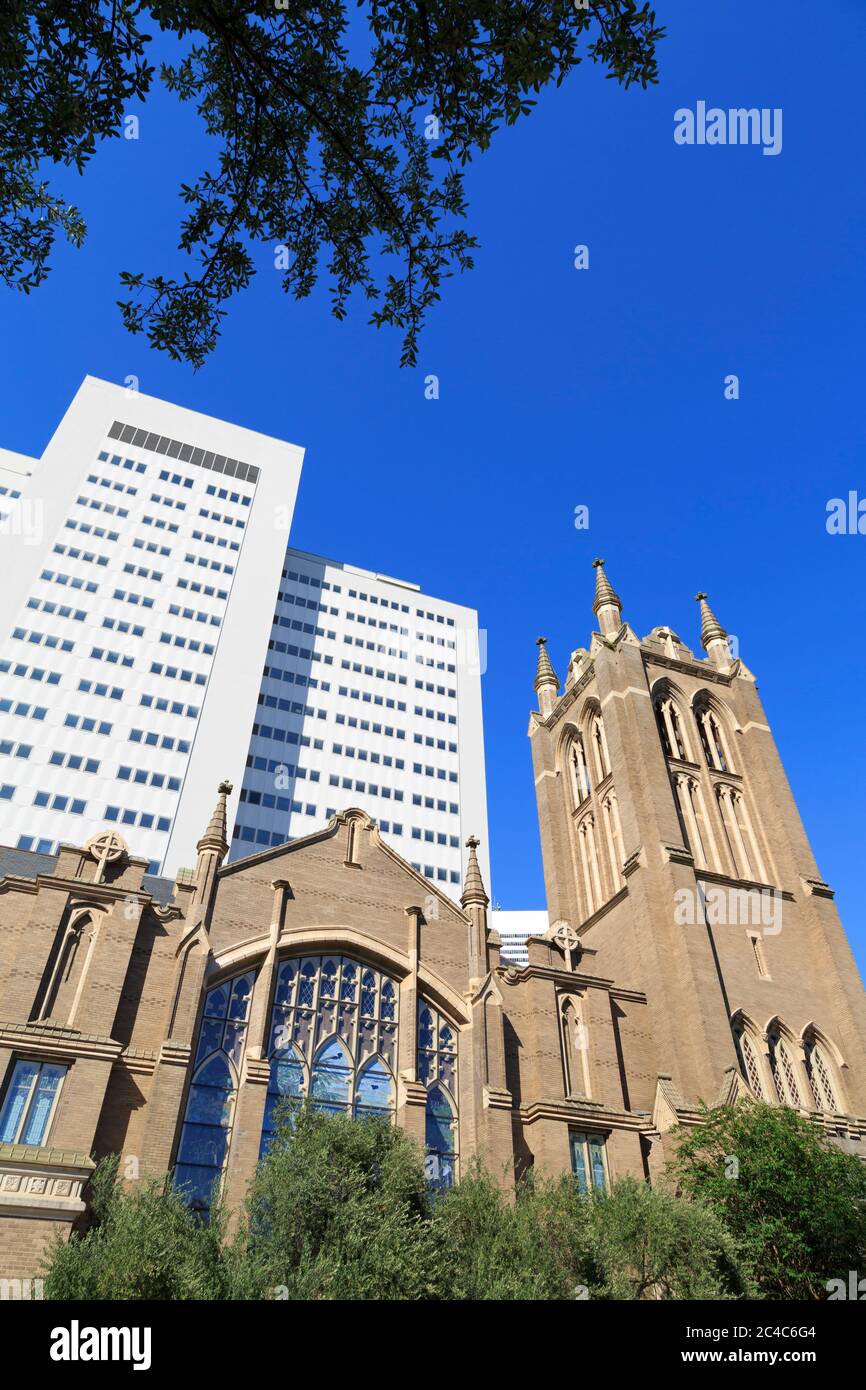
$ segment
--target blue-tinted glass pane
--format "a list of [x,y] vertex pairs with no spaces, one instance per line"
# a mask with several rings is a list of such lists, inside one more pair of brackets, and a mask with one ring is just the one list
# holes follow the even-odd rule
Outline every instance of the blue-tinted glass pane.
[[393,1104],[393,1085],[390,1075],[384,1065],[377,1059],[365,1067],[357,1082],[355,1102],[356,1112],[388,1112]]
[[269,1091],[279,1096],[299,1097],[302,1093],[304,1078],[304,1070],[300,1061],[296,1057],[277,1058],[272,1062],[270,1076]]
[[603,1142],[600,1136],[592,1135],[589,1138],[589,1148],[593,1187],[598,1190],[603,1191],[606,1187],[603,1153]]
[[235,1067],[239,1069],[243,1050],[246,1027],[246,1023],[226,1023],[223,1043],[223,1048]]
[[349,964],[344,964],[342,977],[341,998],[350,1001],[354,999],[356,980],[356,966]]
[[221,1046],[223,1026],[222,1019],[205,1017],[202,1021],[196,1058],[196,1063]]
[[15,1066],[13,1077],[0,1114],[0,1142],[15,1142],[23,1111],[35,1077],[39,1070],[39,1064],[35,1062],[18,1061]]
[[220,1088],[193,1084],[190,1089],[187,1111],[187,1119],[208,1124],[227,1125],[230,1119],[232,1094]]
[[58,1087],[66,1069],[60,1065],[42,1065],[20,1142],[25,1144],[38,1145],[44,1141],[49,1119]]
[[188,1205],[198,1210],[206,1210],[210,1207],[214,1187],[220,1177],[220,1171],[209,1167],[198,1167],[186,1165],[178,1165],[175,1171],[174,1185],[180,1191]]
[[246,975],[234,981],[232,988],[231,998],[229,1008],[229,1017],[234,1020],[243,1020],[247,1018],[253,983],[253,975]]
[[225,1018],[228,1008],[228,995],[226,986],[221,986],[210,991],[207,996],[205,1006],[205,1015]]
[[230,1069],[224,1057],[218,1054],[210,1059],[202,1068],[195,1077],[195,1085],[215,1087],[225,1091],[230,1091],[234,1089],[234,1083]]
[[428,1094],[426,1112],[425,1138],[428,1149],[441,1153],[450,1153],[454,1151],[453,1111],[449,1101],[439,1087],[434,1086]]
[[420,1048],[432,1048],[434,1043],[434,1032],[432,1014],[426,1009],[422,1009],[419,1016],[419,1037],[418,1042]]
[[284,1004],[289,1001],[295,976],[294,968],[289,964],[285,964],[279,969],[275,1000],[275,1004]]
[[321,1108],[331,1110],[344,1109],[348,1103],[352,1068],[343,1047],[335,1040],[331,1040],[321,1048],[317,1055],[312,1074],[311,1095],[314,1102]]
[[585,1143],[585,1136],[581,1134],[571,1134],[570,1139],[572,1171],[577,1180],[579,1192],[584,1195],[588,1190],[588,1182],[584,1149]]
[[225,1158],[227,1143],[227,1130],[220,1125],[208,1125],[192,1124],[188,1122],[184,1125],[178,1155],[179,1161],[221,1169]]
[[299,1004],[309,1006],[313,1005],[314,992],[315,970],[312,965],[308,964],[302,970],[299,984],[298,999]]

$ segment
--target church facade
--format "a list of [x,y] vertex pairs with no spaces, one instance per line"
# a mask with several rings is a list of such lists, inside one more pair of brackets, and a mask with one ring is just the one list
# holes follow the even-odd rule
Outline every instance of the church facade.
[[88,1178],[101,1154],[118,1153],[127,1182],[171,1171],[193,1205],[205,1212],[216,1190],[236,1209],[268,1140],[281,1096],[307,1097],[336,1113],[391,1116],[424,1148],[430,1183],[445,1187],[477,1155],[508,1185],[531,1167],[544,1174],[572,1172],[582,1188],[604,1187],[625,1173],[652,1180],[666,1160],[671,1129],[697,1120],[701,1107],[750,1095],[799,1109],[847,1149],[866,1155],[866,998],[828,886],[820,878],[750,672],[738,658],[701,594],[702,659],[666,627],[640,639],[623,619],[620,601],[598,561],[591,646],[572,653],[563,690],[540,638],[531,741],[550,930],[528,944],[528,964],[519,966],[501,956],[472,837],[461,903],[455,903],[396,854],[364,811],[347,808],[314,834],[227,864],[225,783],[198,845],[197,865],[171,883],[146,876],[147,863],[112,830],[50,856],[0,849],[0,1278],[36,1278],[47,1239],[86,1224]]

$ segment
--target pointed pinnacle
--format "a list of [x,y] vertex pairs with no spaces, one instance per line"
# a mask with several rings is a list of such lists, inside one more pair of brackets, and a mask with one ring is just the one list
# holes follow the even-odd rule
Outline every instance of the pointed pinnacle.
[[469,852],[461,904],[464,908],[473,903],[481,904],[487,906],[489,902],[484,886],[476,851],[480,842],[474,835],[470,835],[466,843]]
[[709,643],[718,640],[726,643],[728,634],[718,621],[709,606],[707,600],[707,593],[699,592],[694,598],[700,603],[701,623],[701,643],[704,650],[709,650]]
[[227,810],[226,799],[233,789],[231,782],[224,779],[220,784],[218,790],[218,800],[210,821],[204,835],[197,845],[197,849],[208,848],[220,848],[227,849],[226,833],[227,829]]
[[534,688],[537,693],[541,686],[550,685],[558,692],[559,682],[553,669],[546,650],[546,637],[539,637],[535,643],[539,648],[538,662]]
[[614,590],[608,579],[604,570],[604,560],[598,558],[593,561],[593,566],[596,571],[596,585],[595,598],[593,606],[593,613],[598,613],[600,607],[604,605],[613,605],[621,610],[622,606],[621,600]]

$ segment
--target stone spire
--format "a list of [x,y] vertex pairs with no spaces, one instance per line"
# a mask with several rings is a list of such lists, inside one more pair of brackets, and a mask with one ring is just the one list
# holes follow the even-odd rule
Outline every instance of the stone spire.
[[470,919],[469,963],[470,969],[470,978],[478,980],[485,976],[489,968],[487,944],[487,911],[489,899],[485,890],[476,852],[480,840],[471,834],[466,843],[469,853],[466,869],[461,904]]
[[222,851],[222,857],[228,852],[227,831],[227,797],[233,790],[232,784],[225,779],[218,787],[218,800],[208,826],[202,838],[197,844],[197,851],[209,850]]
[[197,845],[197,859],[194,897],[191,912],[193,916],[199,909],[203,917],[209,916],[215,890],[217,874],[224,861],[229,849],[227,837],[227,798],[233,789],[230,781],[224,780],[219,785],[217,803],[207,828]]
[[485,890],[476,851],[480,841],[471,834],[466,843],[469,853],[464,882],[464,888],[460,903],[465,909],[470,904],[478,903],[489,906],[489,899]]
[[534,687],[539,699],[539,707],[543,715],[549,714],[558,699],[559,681],[552,667],[546,648],[546,637],[538,637],[536,644],[539,649],[537,670]]
[[709,606],[706,593],[700,591],[695,597],[700,604],[701,622],[701,643],[711,662],[720,669],[728,669],[731,664],[727,632],[718,621]]
[[598,617],[600,629],[604,635],[612,636],[619,632],[622,622],[622,603],[609,581],[604,570],[604,561],[598,557],[592,562],[596,572],[596,590],[593,611]]

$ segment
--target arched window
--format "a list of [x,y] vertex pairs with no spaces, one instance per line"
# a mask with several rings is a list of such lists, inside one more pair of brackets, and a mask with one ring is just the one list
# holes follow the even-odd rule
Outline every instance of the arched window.
[[456,1175],[456,1123],[454,1109],[448,1095],[440,1085],[434,1085],[428,1090],[425,1117],[425,1138],[426,1156],[425,1167],[428,1183],[434,1190],[443,1190],[453,1185]]
[[346,1113],[349,1109],[353,1068],[351,1058],[342,1043],[335,1038],[331,1038],[320,1046],[313,1060],[310,1095],[316,1107],[329,1113]]
[[599,782],[603,781],[610,773],[610,761],[603,721],[601,714],[596,712],[592,717],[590,723],[590,735],[597,771]]
[[777,1096],[780,1104],[800,1108],[802,1101],[794,1063],[785,1040],[779,1028],[771,1028],[768,1032],[768,1051],[770,1067]]
[[702,746],[708,766],[714,770],[730,773],[734,771],[721,721],[705,697],[695,703],[695,714]]
[[576,732],[569,741],[567,748],[567,761],[571,782],[574,805],[579,806],[591,795],[591,784],[582,735]]
[[453,1028],[427,1002],[421,1002],[418,1013],[417,1073],[419,1081],[427,1088],[426,1117],[425,1122],[426,1172],[431,1187],[438,1190],[451,1186],[456,1178],[458,1153],[457,1068],[457,1037]]
[[734,1022],[734,1036],[743,1075],[756,1098],[762,1100],[766,1099],[757,1044],[741,1017]]
[[663,747],[667,757],[678,760],[691,761],[691,753],[685,730],[684,723],[679,709],[671,695],[663,691],[655,700],[656,715]]
[[223,1172],[229,1147],[239,1073],[244,1051],[254,974],[249,973],[213,987],[206,996],[195,1059],[195,1068],[189,1091],[173,1181],[190,1206],[204,1215],[208,1213]]
[[561,1039],[565,1092],[566,1096],[579,1095],[590,1096],[587,1037],[586,1028],[582,1021],[578,1005],[574,999],[567,996],[562,999],[560,1010]]
[[260,1151],[265,1152],[274,1135],[276,1109],[281,1099],[301,1100],[306,1093],[314,1105],[331,1113],[390,1116],[394,1114],[399,992],[394,981],[382,972],[351,959],[337,955],[284,960],[278,967],[271,1021],[269,1048],[271,1072]]
[[615,893],[624,881],[622,868],[624,859],[624,853],[621,826],[616,795],[611,791],[605,798],[603,804],[605,835],[609,861],[612,887]]
[[810,1032],[805,1036],[804,1043],[805,1063],[811,1091],[818,1109],[825,1112],[838,1112],[840,1108],[833,1077],[833,1068],[827,1052],[814,1033]]
[[587,917],[591,916],[602,904],[604,897],[602,890],[595,833],[595,820],[591,812],[581,818],[577,828],[577,833],[583,879],[584,894]]

